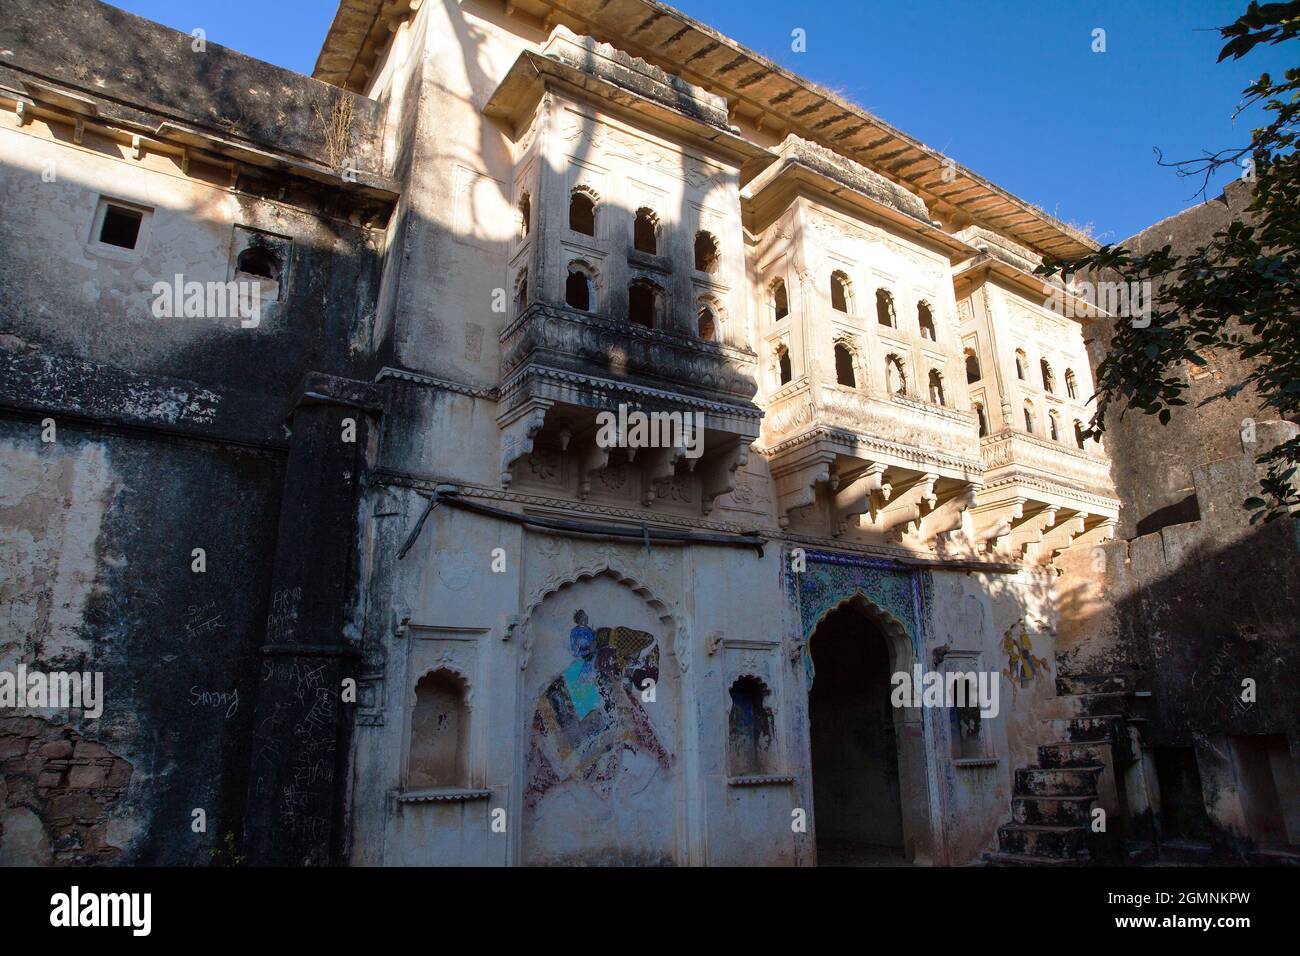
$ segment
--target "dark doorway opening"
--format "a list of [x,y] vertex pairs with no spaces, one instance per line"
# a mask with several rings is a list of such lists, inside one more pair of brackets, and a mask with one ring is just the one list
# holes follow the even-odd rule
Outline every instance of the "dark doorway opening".
[[1237,735],[1230,737],[1241,795],[1241,801],[1250,838],[1260,849],[1289,848],[1300,843],[1300,813],[1296,810],[1300,801],[1300,781],[1285,736],[1275,735]]
[[1189,747],[1159,747],[1153,749],[1153,753],[1160,799],[1161,836],[1163,840],[1209,843],[1212,835],[1211,823],[1204,806],[1200,774],[1193,749]]
[[850,606],[829,612],[815,631],[809,643],[815,672],[809,704],[814,807],[819,863],[828,864],[905,863],[896,725],[891,705],[890,658],[886,635],[880,627]]

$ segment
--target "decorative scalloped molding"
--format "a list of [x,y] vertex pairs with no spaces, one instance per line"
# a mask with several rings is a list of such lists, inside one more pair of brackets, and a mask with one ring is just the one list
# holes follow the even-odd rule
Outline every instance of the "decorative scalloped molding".
[[657,615],[671,641],[670,651],[677,662],[681,673],[685,673],[689,666],[689,652],[690,638],[685,623],[679,623],[669,606],[655,596],[650,587],[605,560],[577,569],[567,569],[548,578],[533,590],[527,609],[521,614],[518,629],[523,635],[519,666],[521,671],[526,670],[531,658],[534,642],[532,615],[548,598],[579,583],[603,576],[611,577],[615,582],[627,588],[642,599]]
[[497,401],[500,396],[497,388],[476,386],[452,381],[400,368],[384,367],[376,375],[374,381],[378,383],[388,379],[394,379],[427,387],[453,392],[471,397]]

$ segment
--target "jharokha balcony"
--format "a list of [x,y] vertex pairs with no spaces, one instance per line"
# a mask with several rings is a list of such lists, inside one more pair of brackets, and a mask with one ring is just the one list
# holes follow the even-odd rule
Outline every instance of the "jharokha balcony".
[[[707,515],[717,497],[734,489],[735,471],[747,461],[749,446],[759,435],[762,412],[755,404],[757,359],[752,351],[660,329],[651,329],[565,306],[534,301],[502,332],[501,411],[497,419],[502,431],[502,485],[512,483],[517,463],[542,445],[557,450],[575,464],[577,496],[588,495],[594,475],[612,466],[630,466],[641,474],[641,504],[648,507],[666,496],[665,484],[687,482],[698,486],[700,511]],[[620,405],[627,411],[688,415],[704,429],[698,456],[688,447],[609,447],[600,439],[599,412],[618,413]]]
[[983,553],[1045,564],[1066,548],[1096,545],[1114,536],[1119,504],[1110,475],[1110,466],[1097,443],[1089,443],[1086,451],[1020,431],[1007,429],[981,439],[980,452],[987,471],[973,510],[976,549]]

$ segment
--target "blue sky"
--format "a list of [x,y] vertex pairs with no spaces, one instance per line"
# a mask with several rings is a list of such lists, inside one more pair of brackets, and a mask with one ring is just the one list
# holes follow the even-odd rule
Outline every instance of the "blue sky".
[[[1295,60],[1298,43],[1258,50],[1239,63],[1214,64],[1221,43],[1215,28],[1237,18],[1246,0],[1119,0],[1115,2],[924,0],[877,2],[858,0],[677,0],[676,7],[797,72],[832,89],[1024,199],[1074,224],[1089,224],[1100,241],[1117,241],[1196,202],[1199,183],[1156,165],[1155,146],[1169,159],[1193,158],[1203,151],[1244,144],[1258,115],[1232,121],[1240,91],[1265,70],[1279,76]],[[288,68],[309,73],[337,4],[332,0],[115,0],[114,5],[185,31],[203,27],[209,39]],[[806,30],[807,52],[791,51],[791,30]],[[1106,52],[1093,53],[1093,30],[1105,29]],[[1222,176],[1208,195],[1221,191]]]

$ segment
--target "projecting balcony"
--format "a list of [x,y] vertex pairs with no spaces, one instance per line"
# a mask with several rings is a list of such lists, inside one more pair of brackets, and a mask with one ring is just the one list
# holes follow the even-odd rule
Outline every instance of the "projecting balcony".
[[858,536],[919,550],[951,551],[947,536],[963,527],[963,517],[982,479],[983,467],[979,460],[974,414],[903,396],[895,396],[834,385],[796,385],[775,395],[765,425],[766,452],[778,494],[780,523],[819,526],[835,537]]
[[[571,458],[579,497],[589,494],[593,476],[613,465],[631,465],[641,474],[641,504],[648,507],[665,495],[665,484],[686,482],[699,489],[701,511],[707,515],[717,497],[734,489],[735,470],[747,461],[749,446],[759,435],[762,411],[751,401],[756,393],[757,358],[751,351],[662,330],[645,328],[565,306],[534,302],[502,332],[501,410],[497,420],[502,430],[502,485],[512,483],[516,464],[541,444]],[[703,430],[700,448],[610,446],[600,439],[599,412],[618,413],[620,405],[627,411],[697,416]]]
[[1065,548],[1094,545],[1113,537],[1119,505],[1110,476],[1110,462],[1097,451],[1076,449],[1023,432],[1008,429],[982,439],[979,447],[986,468],[985,481],[973,510],[976,549],[986,554],[996,554],[1027,561],[1048,562]]

